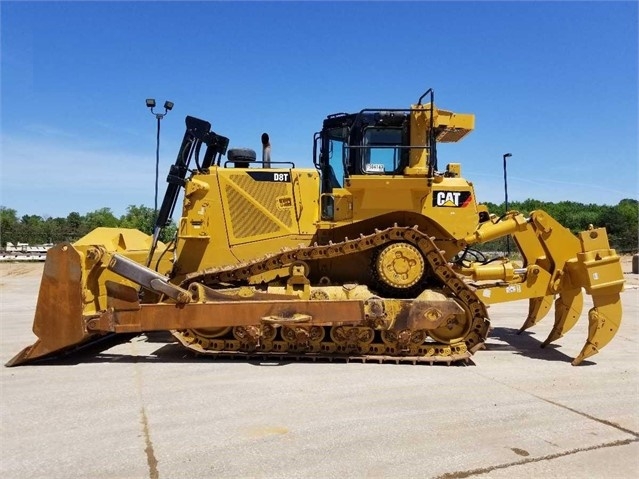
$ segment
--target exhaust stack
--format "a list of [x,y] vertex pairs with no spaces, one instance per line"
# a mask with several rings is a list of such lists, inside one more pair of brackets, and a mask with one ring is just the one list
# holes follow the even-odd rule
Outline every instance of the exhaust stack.
[[269,135],[267,133],[263,133],[261,137],[262,147],[263,145],[262,154],[262,160],[263,168],[271,168],[271,148]]

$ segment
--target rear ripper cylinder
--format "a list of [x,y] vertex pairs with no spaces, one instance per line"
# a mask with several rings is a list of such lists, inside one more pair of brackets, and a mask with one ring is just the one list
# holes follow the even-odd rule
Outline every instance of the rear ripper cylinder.
[[521,215],[517,215],[517,216],[505,218],[496,223],[485,223],[476,231],[463,240],[468,244],[472,244],[488,242],[504,236],[514,234],[512,233],[526,229],[527,220]]

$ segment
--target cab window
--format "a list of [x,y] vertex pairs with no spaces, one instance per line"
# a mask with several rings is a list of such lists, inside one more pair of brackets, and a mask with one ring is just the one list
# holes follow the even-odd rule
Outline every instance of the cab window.
[[348,130],[344,128],[335,128],[327,131],[328,149],[328,161],[329,167],[328,171],[330,184],[333,188],[338,187],[342,187],[344,176],[344,165],[348,165],[348,148],[345,148]]
[[342,187],[342,184],[344,176],[343,157],[345,150],[343,141],[331,139],[329,143],[329,157],[330,173],[332,177],[331,180],[333,187]]
[[369,127],[364,130],[362,145],[364,146],[362,153],[362,171],[367,174],[383,174],[394,173],[399,169],[401,158],[401,148],[397,147],[402,144],[402,128],[383,128]]

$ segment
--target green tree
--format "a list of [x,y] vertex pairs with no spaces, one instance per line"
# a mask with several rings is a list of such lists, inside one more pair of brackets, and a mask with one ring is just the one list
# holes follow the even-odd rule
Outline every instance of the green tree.
[[126,214],[120,218],[120,225],[121,227],[137,229],[147,234],[152,234],[154,226],[154,217],[155,219],[154,209],[141,205],[129,205],[127,208]]
[[86,233],[83,228],[84,228],[84,220],[82,216],[77,212],[72,212],[67,215],[66,221],[67,224],[69,241],[73,241],[78,239]]
[[59,218],[47,218],[44,223],[44,228],[48,243],[57,243],[67,241],[71,241],[73,238],[70,233],[66,219],[58,217]]
[[[135,228],[147,234],[153,234],[155,223],[155,213],[154,209],[143,205],[131,205],[127,207],[127,213],[120,218],[120,227]],[[171,224],[164,228],[160,235],[160,240],[166,243],[172,240],[178,227],[172,221]]]
[[164,228],[161,233],[159,238],[161,242],[168,243],[173,240],[177,231],[177,227],[174,221],[172,221],[169,225]]
[[[612,206],[580,203],[571,201],[563,201],[555,203],[541,201],[530,198],[522,202],[509,202],[509,210],[516,210],[527,216],[533,211],[542,209],[574,234],[587,230],[590,225],[597,227],[606,227],[611,247],[623,253],[636,252],[639,248],[639,229],[638,222],[639,214],[638,201],[634,199],[622,199],[618,205]],[[501,251],[505,249],[505,239],[499,239],[484,245],[478,245],[478,249],[485,251]],[[485,203],[491,213],[500,216],[505,212],[504,204]]]
[[105,207],[91,212],[87,213],[84,218],[84,228],[86,231],[84,234],[98,227],[115,227],[119,226],[119,220],[113,214],[110,208]]
[[23,215],[20,221],[19,235],[20,241],[32,244],[40,244],[48,242],[43,217],[36,215]]
[[18,233],[19,223],[16,210],[0,206],[0,247],[6,247],[6,243],[10,242],[14,244],[19,241]]
[[622,252],[636,252],[638,248],[639,220],[639,205],[637,200],[633,199],[622,199],[617,206],[607,207],[601,216],[602,225],[606,227],[612,247]]

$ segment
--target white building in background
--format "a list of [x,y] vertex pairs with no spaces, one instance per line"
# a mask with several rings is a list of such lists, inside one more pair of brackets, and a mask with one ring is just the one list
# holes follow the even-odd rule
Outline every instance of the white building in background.
[[53,245],[52,243],[48,243],[40,245],[34,245],[32,246],[27,243],[18,242],[16,246],[12,242],[7,242],[6,247],[3,251],[0,252],[0,261],[44,261],[46,258],[46,253]]

